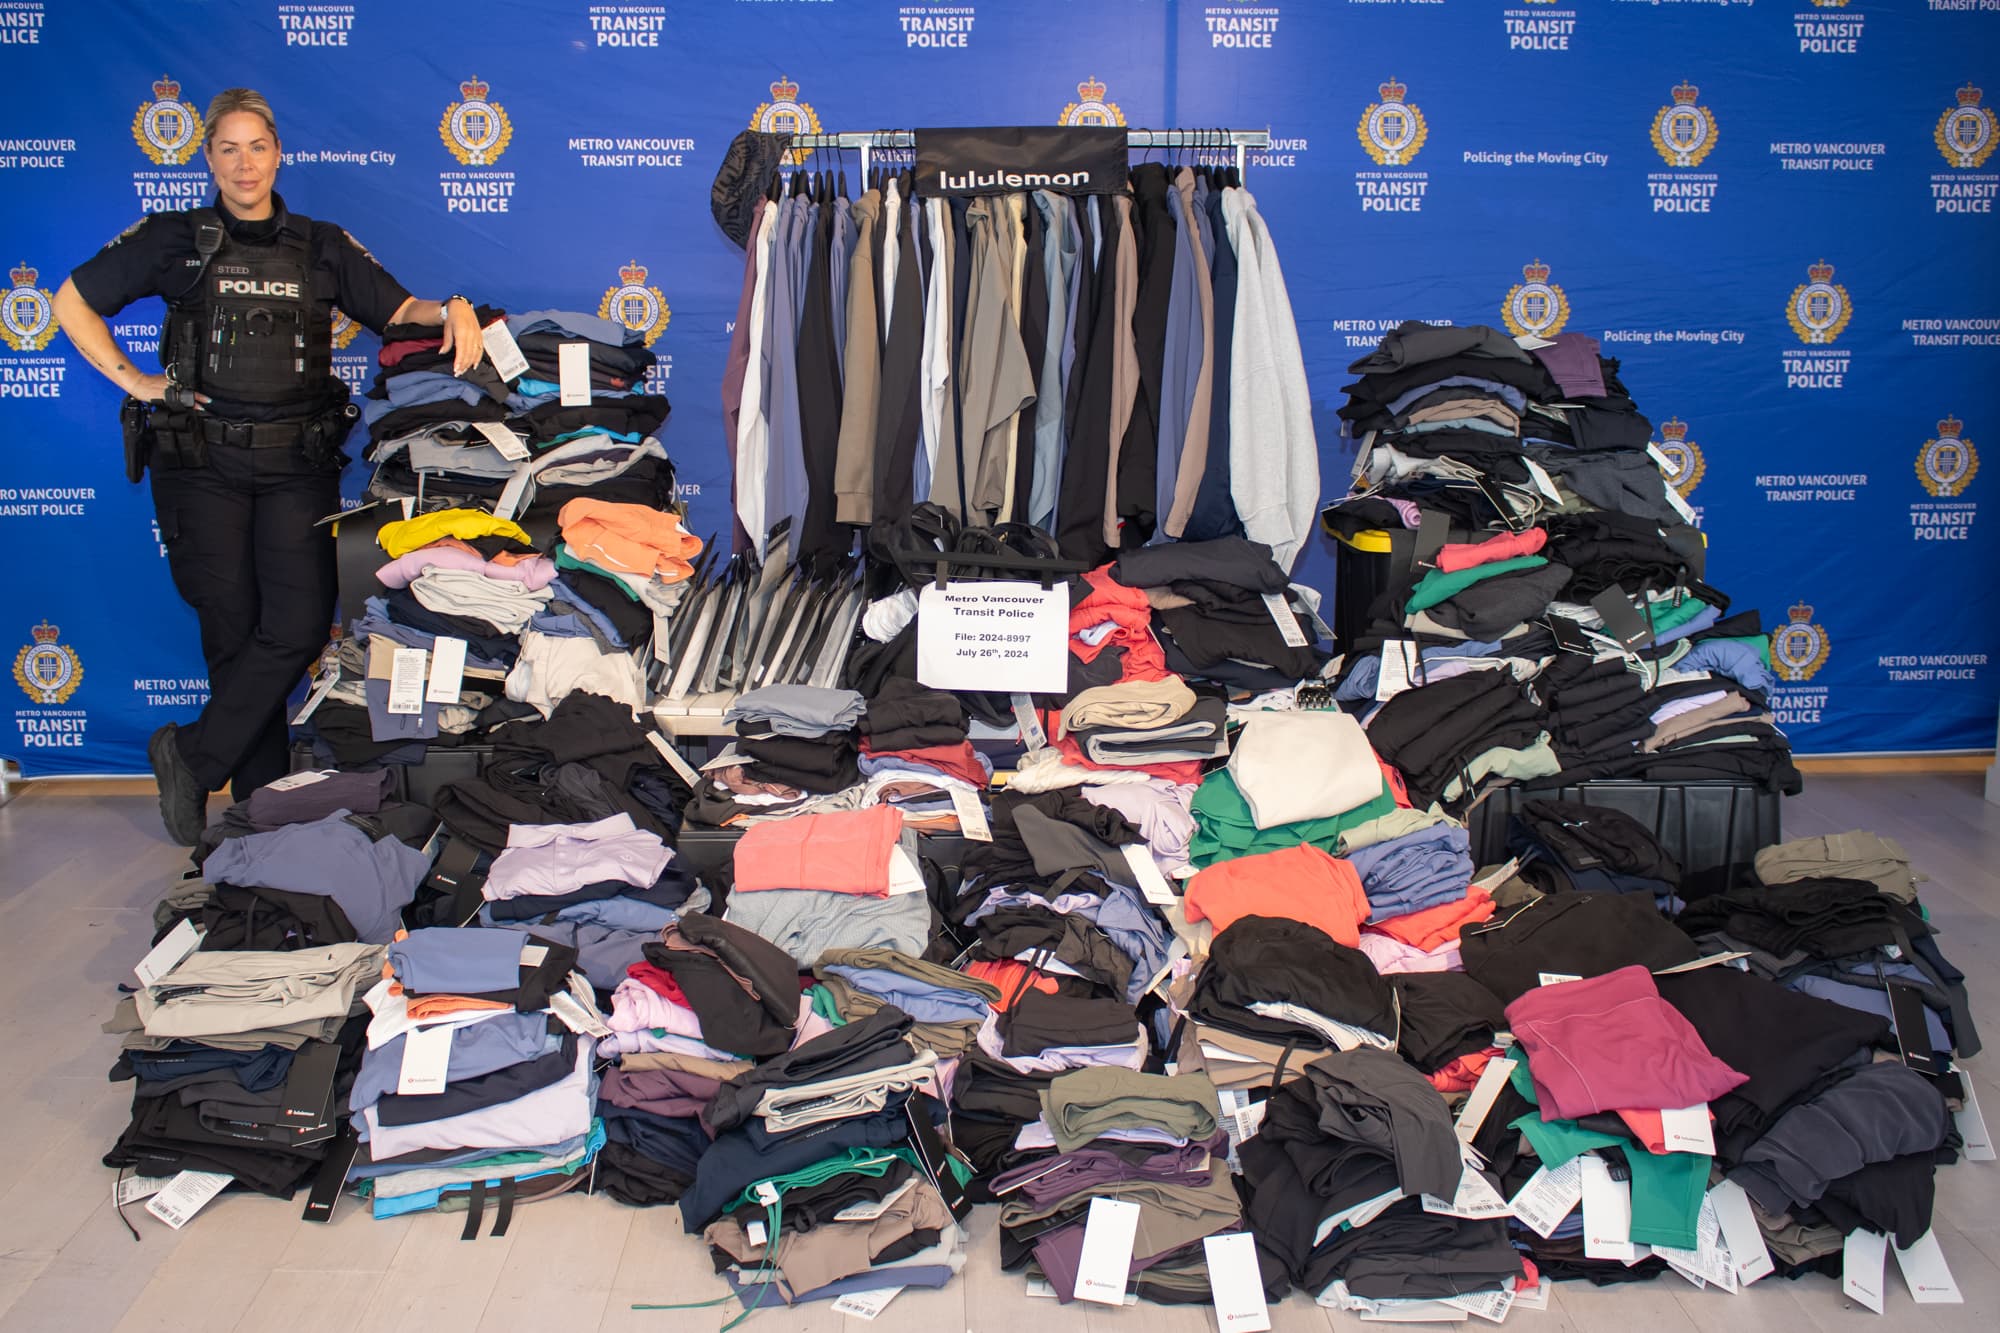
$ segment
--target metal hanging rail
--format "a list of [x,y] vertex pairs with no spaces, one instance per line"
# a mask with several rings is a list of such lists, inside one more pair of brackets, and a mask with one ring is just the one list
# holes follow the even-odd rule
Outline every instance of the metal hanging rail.
[[[1248,149],[1268,149],[1271,141],[1270,130],[1220,129],[1175,129],[1165,130],[1129,128],[1127,132],[1128,147],[1136,149],[1185,148],[1233,148],[1238,174],[1245,172]],[[866,179],[871,151],[879,149],[907,149],[915,146],[915,132],[908,130],[879,130],[868,132],[815,133],[794,133],[791,141],[793,149],[838,149],[859,150],[861,176]]]

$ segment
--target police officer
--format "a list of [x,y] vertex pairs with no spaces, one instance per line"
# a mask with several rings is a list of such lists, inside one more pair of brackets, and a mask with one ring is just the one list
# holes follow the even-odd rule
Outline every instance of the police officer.
[[[354,415],[345,385],[330,370],[333,307],[376,333],[391,323],[442,326],[442,346],[462,374],[482,358],[480,331],[470,303],[456,295],[443,302],[415,299],[341,227],[291,214],[273,188],[282,155],[272,107],[259,92],[237,87],[220,93],[207,107],[205,153],[218,193],[211,207],[148,215],[75,270],[54,298],[59,324],[90,363],[127,393],[128,469],[136,481],[150,451],[152,493],[175,587],[197,614],[209,676],[210,700],[193,722],[160,727],[147,746],[168,834],[183,846],[198,843],[209,792],[229,783],[235,800],[286,772],[286,700],[327,641],[337,595],[331,527],[314,524],[337,509],[342,442]],[[105,319],[151,295],[168,303],[161,374],[141,372],[114,341]]]

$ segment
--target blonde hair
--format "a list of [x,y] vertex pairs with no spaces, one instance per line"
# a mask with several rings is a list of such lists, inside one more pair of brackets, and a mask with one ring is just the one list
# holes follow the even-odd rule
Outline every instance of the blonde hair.
[[265,96],[253,89],[238,87],[223,90],[212,99],[207,107],[205,144],[212,145],[220,120],[231,113],[248,112],[262,117],[275,141],[279,138],[273,109]]

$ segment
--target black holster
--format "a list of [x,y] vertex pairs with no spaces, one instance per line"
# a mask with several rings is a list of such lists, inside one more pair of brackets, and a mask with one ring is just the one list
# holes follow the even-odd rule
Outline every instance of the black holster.
[[142,480],[155,446],[155,435],[151,420],[151,409],[147,403],[129,395],[121,403],[120,414],[126,476],[129,482],[136,483]]
[[307,460],[316,466],[334,468],[343,467],[350,459],[341,447],[360,411],[350,402],[343,402],[338,406],[308,420],[302,431],[302,449]]

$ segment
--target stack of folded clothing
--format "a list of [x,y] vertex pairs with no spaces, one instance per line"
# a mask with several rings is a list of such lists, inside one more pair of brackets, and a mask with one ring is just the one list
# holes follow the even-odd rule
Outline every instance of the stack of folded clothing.
[[[1141,590],[1152,612],[1168,670],[1251,692],[1284,687],[1318,676],[1329,656],[1313,645],[1314,607],[1301,618],[1287,602],[1295,595],[1268,545],[1239,537],[1206,541],[1163,543],[1122,552],[1111,566],[1111,576],[1124,587]],[[1280,627],[1280,614],[1295,621],[1290,634]]]
[[354,941],[380,945],[390,944],[401,926],[401,912],[411,901],[430,864],[423,852],[384,830],[363,828],[342,808],[317,819],[226,839],[202,863],[202,877],[216,887],[211,902],[220,914],[252,897],[271,909],[273,916],[315,922],[308,936],[264,943],[212,935],[208,948],[286,948]]
[[349,1173],[380,1217],[439,1208],[469,1208],[468,1235],[476,1234],[486,1194],[497,1194],[496,1232],[503,1233],[512,1204],[565,1193],[583,1183],[604,1136],[595,1116],[594,1042],[553,1019],[551,999],[569,992],[576,952],[562,945],[509,932],[433,928],[408,933],[389,947],[384,972],[391,980],[367,997],[375,1015],[368,1026],[368,1048],[347,1103],[362,1146]]
[[1002,996],[994,985],[892,949],[878,947],[828,948],[813,966],[814,977],[825,990],[840,1020],[849,1024],[870,1017],[880,1009],[893,1006],[912,1016],[909,1038],[920,1048],[932,1051],[945,1063],[969,1053],[996,1015],[992,1007]]
[[[715,1136],[680,1203],[684,1230],[707,1241],[717,1266],[748,1309],[779,1301],[788,1305],[888,1287],[945,1285],[962,1265],[961,1235],[943,1189],[959,1198],[960,1181],[930,1178],[909,1139],[921,1116],[928,1123],[937,1104],[937,1056],[912,1038],[912,1016],[886,1004],[868,1016],[801,1042],[787,1053],[722,1082],[701,1112],[702,1122]],[[842,1216],[859,1204],[864,1217]]]
[[1916,900],[1918,882],[1926,877],[1913,872],[1908,853],[1897,840],[1858,830],[1845,833],[1796,839],[1761,849],[1753,859],[1757,881],[1766,885],[1777,885],[1809,878],[1863,879],[1875,884],[1880,892],[1906,902]]
[[737,726],[737,739],[710,768],[741,769],[736,795],[764,786],[776,792],[789,789],[818,796],[844,791],[859,782],[855,731],[866,707],[861,696],[852,690],[786,684],[749,691],[739,696],[724,717]]
[[1558,800],[1526,800],[1510,821],[1508,847],[1518,862],[1517,875],[1544,893],[1585,891],[1646,894],[1660,910],[1671,913],[1684,905],[1678,895],[1683,876],[1678,862],[1668,854],[1650,830],[1623,811]]
[[[1364,438],[1354,491],[1323,512],[1325,530],[1350,541],[1367,529],[1390,531],[1389,575],[1373,605],[1342,605],[1347,642],[1335,694],[1344,705],[1377,708],[1368,725],[1379,753],[1402,772],[1419,807],[1439,800],[1460,811],[1497,783],[1629,778],[1657,781],[1727,779],[1795,792],[1799,781],[1768,707],[1769,653],[1755,611],[1730,616],[1728,597],[1703,582],[1705,547],[1688,511],[1647,452],[1651,428],[1593,339],[1579,334],[1516,341],[1484,326],[1436,327],[1410,321],[1350,368],[1360,374],[1341,413]],[[1608,592],[1627,603],[1645,636],[1633,645],[1608,631],[1600,600]]]
[[1407,802],[1399,800],[1395,781],[1386,773],[1361,727],[1345,714],[1334,712],[1268,712],[1251,714],[1236,742],[1227,766],[1208,775],[1191,802],[1197,828],[1189,852],[1196,867],[1240,856],[1310,844],[1331,851],[1344,830],[1381,817]]
[[168,1176],[184,1170],[222,1172],[246,1189],[286,1199],[318,1173],[338,1132],[342,1093],[355,1076],[364,1039],[363,994],[381,974],[383,946],[348,942],[285,950],[199,949],[120,1004],[105,1030],[122,1035],[124,1048],[111,1077],[135,1079],[131,1119],[103,1162],[149,1176]]
[[1218,1087],[1237,1089],[1270,1087],[1298,1077],[1304,1065],[1329,1051],[1363,1048],[1394,1050],[1399,1028],[1397,994],[1361,951],[1342,945],[1313,925],[1276,916],[1247,916],[1218,932],[1203,964],[1169,985],[1167,998],[1186,1018],[1176,1055],[1182,1069],[1202,1069]]
[[1087,1216],[1092,1198],[1119,1199],[1139,1206],[1129,1275],[1148,1299],[1169,1303],[1198,1303],[1210,1299],[1203,1238],[1240,1228],[1241,1208],[1228,1170],[1216,1087],[1201,1074],[1153,1075],[1114,1066],[1059,1073],[1039,1093],[1040,1116],[1030,1127],[1052,1152],[993,1179],[992,1190],[1001,1199],[1001,1268],[1045,1279],[1063,1304],[1075,1298]]
[[954,937],[972,948],[972,958],[995,962],[1016,959],[1044,968],[1052,960],[1118,998],[1135,1003],[1169,960],[1170,932],[1139,887],[1138,872],[1120,849],[1143,842],[1138,830],[1117,810],[1091,803],[1070,789],[1033,794],[1005,792],[993,800],[992,841],[972,844],[962,857],[960,891],[948,914]]
[[882,948],[922,957],[932,938],[933,915],[920,868],[902,845],[902,814],[886,804],[859,810],[799,815],[746,829],[733,850],[733,878],[724,919],[778,946],[803,970],[811,968],[827,949]]
[[[1737,889],[1692,902],[1678,919],[1679,926],[1711,951],[1742,951],[1747,969],[1790,988],[1875,1014],[1889,1014],[1891,986],[1908,986],[1923,1002],[1928,1041],[1934,1051],[1972,1055],[1981,1048],[1960,971],[1947,960],[1938,945],[1935,928],[1914,902],[1880,891],[1872,881],[1859,879],[1807,878],[1769,886]],[[1905,1045],[1920,1045],[1913,1034],[1905,1034]]]
[[650,934],[672,923],[697,886],[656,832],[638,828],[629,814],[622,811],[590,823],[513,825],[508,831],[507,846],[495,857],[480,886],[482,924],[570,922]]
[[1180,677],[1171,675],[1152,682],[1132,681],[1086,689],[1073,696],[1059,715],[1057,736],[1073,738],[1093,764],[1105,767],[1142,767],[1154,764],[1207,760],[1227,754],[1225,701],[1218,695],[1196,695]]
[[1470,1176],[1492,1191],[1492,1181],[1465,1162],[1444,1097],[1393,1053],[1364,1048],[1326,1054],[1305,1065],[1303,1076],[1278,1089],[1267,1102],[1259,1133],[1240,1147],[1250,1226],[1256,1236],[1267,1296],[1280,1297],[1296,1284],[1326,1300],[1326,1292],[1388,1302],[1459,1296],[1508,1288],[1524,1271],[1502,1221],[1457,1215],[1464,1180]]

